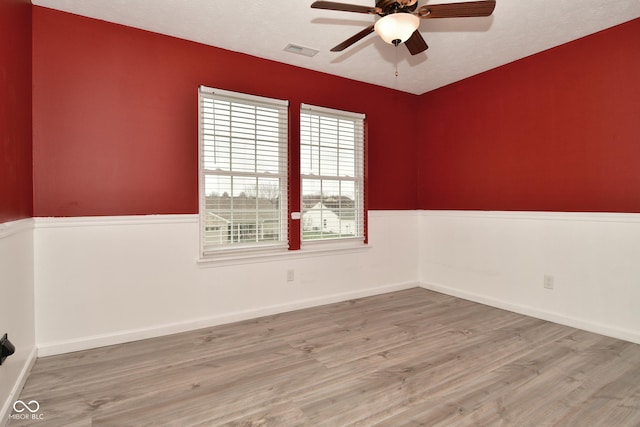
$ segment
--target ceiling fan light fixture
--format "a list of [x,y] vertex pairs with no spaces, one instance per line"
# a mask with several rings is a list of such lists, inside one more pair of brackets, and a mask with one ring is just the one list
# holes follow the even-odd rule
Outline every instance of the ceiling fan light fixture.
[[377,34],[387,43],[396,45],[399,43],[403,43],[410,38],[412,34],[416,31],[420,23],[420,19],[411,13],[401,12],[385,15],[376,22],[374,28]]

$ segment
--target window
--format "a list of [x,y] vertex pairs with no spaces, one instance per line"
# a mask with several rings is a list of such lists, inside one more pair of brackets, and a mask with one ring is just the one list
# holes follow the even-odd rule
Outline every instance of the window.
[[300,127],[300,150],[302,218],[302,241],[349,238],[364,239],[364,223],[365,219],[364,202],[364,115],[311,106],[302,104],[301,108]]
[[199,87],[199,129],[200,151],[199,159],[201,252],[206,255],[222,250],[287,247],[287,134],[288,130],[287,101],[271,99],[208,88]]

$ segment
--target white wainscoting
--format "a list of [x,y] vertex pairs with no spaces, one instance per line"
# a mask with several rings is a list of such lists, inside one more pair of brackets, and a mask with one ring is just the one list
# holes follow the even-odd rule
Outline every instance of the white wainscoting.
[[[211,267],[198,264],[198,219],[196,215],[180,215],[79,218],[35,218],[36,339],[40,357],[173,333],[354,298],[418,286],[418,223],[420,216],[417,211],[374,211],[369,214],[370,243],[368,249],[331,255],[291,252],[289,256],[268,261]],[[288,283],[286,272],[293,268],[295,280]]]
[[[205,266],[198,264],[198,224],[197,215],[171,215],[85,218],[37,218],[35,222],[35,266],[36,340],[40,355],[44,356],[157,336],[421,285],[437,291],[634,342],[640,342],[640,214],[445,211],[371,211],[369,249],[328,255],[292,252],[289,256],[235,265]],[[554,275],[554,290],[543,289],[543,275]],[[295,281],[287,282],[288,269],[295,270]]]
[[0,336],[7,333],[16,350],[12,356],[8,357],[0,368],[0,426],[5,424],[12,410],[12,405],[22,388],[37,354],[35,343],[34,308],[33,253],[33,219],[28,219],[0,224]]
[[[420,245],[419,260],[420,280],[423,287],[486,304],[637,343],[640,343],[640,214],[447,211],[423,211],[420,215]],[[553,275],[554,290],[544,289],[544,275]]]

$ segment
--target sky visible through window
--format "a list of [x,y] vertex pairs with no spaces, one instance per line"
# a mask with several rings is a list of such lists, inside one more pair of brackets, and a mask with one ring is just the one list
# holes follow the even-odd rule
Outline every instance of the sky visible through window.
[[356,200],[356,185],[354,181],[339,180],[335,178],[356,178],[356,131],[354,121],[303,113],[301,117],[301,151],[300,155],[301,173],[304,177],[302,185],[302,196],[316,195],[342,197],[346,197],[352,200]]
[[203,155],[204,169],[220,173],[219,175],[207,175],[205,182],[205,194],[210,195],[247,196],[276,198],[280,184],[279,176],[281,169],[281,148],[280,119],[278,110],[271,108],[233,102],[206,99],[203,110],[204,151]]

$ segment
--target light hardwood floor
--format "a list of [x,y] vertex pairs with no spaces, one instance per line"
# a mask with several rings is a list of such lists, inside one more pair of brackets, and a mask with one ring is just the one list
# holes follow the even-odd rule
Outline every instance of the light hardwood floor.
[[11,420],[8,426],[218,426],[420,426],[640,426],[640,345],[598,335],[417,288],[159,338],[39,359],[36,363],[21,396],[22,401],[38,400],[42,420],[28,422]]

